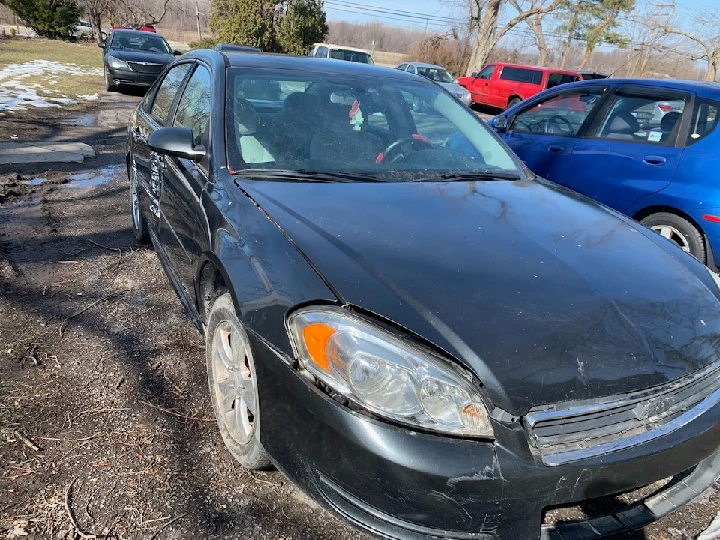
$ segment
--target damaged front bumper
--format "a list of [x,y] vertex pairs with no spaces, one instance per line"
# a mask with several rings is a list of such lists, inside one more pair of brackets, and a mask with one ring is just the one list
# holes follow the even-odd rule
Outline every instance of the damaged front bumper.
[[[361,528],[383,537],[412,539],[429,538],[533,540],[593,539],[644,526],[700,495],[720,474],[720,405],[713,408],[682,428],[650,442],[608,454],[554,466],[545,465],[530,449],[525,428],[519,423],[494,423],[497,440],[493,443],[420,433],[381,422],[340,405],[303,379],[283,358],[260,339],[250,335],[256,359],[262,417],[261,440],[281,470],[318,501]],[[656,493],[613,512],[579,521],[543,525],[545,510],[629,491],[671,476],[676,477]]]

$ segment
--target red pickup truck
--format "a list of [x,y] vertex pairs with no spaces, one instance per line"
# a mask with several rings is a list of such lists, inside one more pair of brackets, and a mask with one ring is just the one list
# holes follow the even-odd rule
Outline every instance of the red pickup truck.
[[540,67],[497,62],[489,64],[480,72],[467,77],[458,78],[458,83],[469,91],[471,95],[472,103],[505,109],[544,90],[559,85],[584,79],[579,72]]

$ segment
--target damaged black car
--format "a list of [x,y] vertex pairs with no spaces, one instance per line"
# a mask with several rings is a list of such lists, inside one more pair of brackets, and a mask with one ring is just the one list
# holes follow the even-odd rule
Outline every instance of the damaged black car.
[[[591,539],[643,527],[701,494],[720,474],[720,291],[717,277],[675,245],[637,223],[560,186],[534,176],[476,116],[442,88],[425,79],[394,70],[337,61],[198,50],[179,58],[153,87],[133,115],[128,131],[127,168],[131,183],[132,223],[137,241],[152,243],[181,302],[205,338],[210,395],[222,437],[231,454],[248,469],[276,466],[317,501],[361,529],[384,538],[526,539]],[[561,511],[575,505],[595,512]]]

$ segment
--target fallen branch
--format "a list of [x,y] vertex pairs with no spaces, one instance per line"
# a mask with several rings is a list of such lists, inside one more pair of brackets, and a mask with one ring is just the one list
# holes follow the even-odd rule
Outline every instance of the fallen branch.
[[59,331],[60,339],[63,340],[63,331],[69,321],[74,318],[84,313],[100,303],[109,300],[127,292],[129,290],[124,290],[117,293],[111,294],[95,301],[85,307],[77,312],[69,316],[63,320],[60,326]]
[[91,539],[104,538],[106,535],[98,535],[90,533],[84,533],[80,528],[75,518],[70,505],[70,496],[71,490],[74,484],[77,480],[76,476],[69,484],[66,490],[65,495],[64,503],[67,514],[76,533],[80,538],[85,539]]
[[140,403],[147,405],[167,414],[178,417],[188,420],[202,422],[213,422],[217,421],[214,418],[196,417],[177,412],[171,409],[169,409],[144,401],[140,401]]
[[122,253],[122,250],[119,248],[115,248],[107,246],[104,245],[90,239],[85,240],[96,246],[106,249],[106,250],[118,252]]
[[174,518],[163,525],[151,536],[149,540],[154,540],[159,534],[159,533],[172,524],[181,519],[185,517],[189,513],[185,513],[181,515]]
[[17,430],[13,433],[20,441],[32,450],[36,452],[38,452],[42,450],[30,440]]

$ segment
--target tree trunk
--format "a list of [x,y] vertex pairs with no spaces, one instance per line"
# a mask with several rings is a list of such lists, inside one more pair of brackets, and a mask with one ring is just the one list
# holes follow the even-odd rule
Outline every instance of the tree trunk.
[[537,65],[544,66],[547,64],[549,56],[549,52],[542,26],[542,19],[541,15],[536,15],[527,21],[535,36],[536,42],[538,49],[538,54]]
[[577,27],[578,21],[578,17],[577,13],[574,13],[569,25],[568,32],[568,36],[563,50],[561,64],[560,68],[563,69],[565,68],[572,45],[573,37]]
[[718,72],[720,69],[720,44],[708,59],[708,65],[706,74],[705,79],[706,82],[717,82]]
[[201,18],[199,4],[199,0],[195,0],[195,13],[197,25],[197,29],[199,40],[202,40],[201,22]]
[[593,49],[586,49],[583,59],[579,68],[579,69],[583,69],[587,63],[593,51]]
[[484,67],[493,48],[497,42],[497,26],[502,0],[489,0],[486,5],[484,14],[476,24],[476,34],[477,32],[475,47],[472,53],[467,71],[468,75],[474,72],[478,72]]

